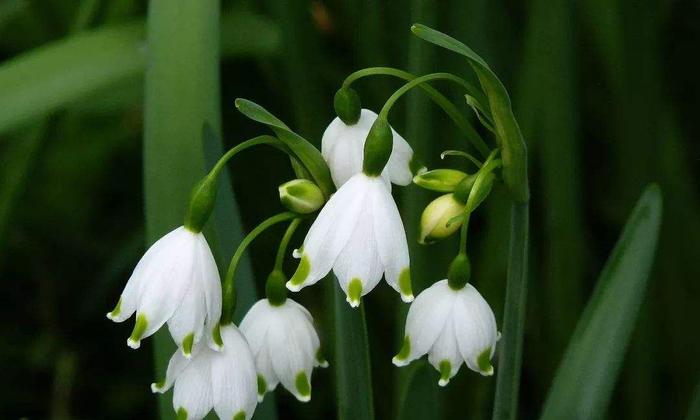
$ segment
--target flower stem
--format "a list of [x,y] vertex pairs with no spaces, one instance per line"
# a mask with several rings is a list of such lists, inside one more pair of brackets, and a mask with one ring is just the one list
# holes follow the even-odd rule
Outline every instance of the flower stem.
[[243,253],[256,237],[273,225],[298,217],[297,213],[289,212],[285,212],[272,216],[261,223],[248,234],[242,241],[236,250],[231,260],[222,286],[223,296],[222,315],[220,325],[227,325],[233,322],[233,317],[235,309],[236,301],[235,281],[234,280],[236,269]]
[[302,219],[299,217],[291,221],[280,243],[276,257],[275,262],[275,270],[282,270],[282,267],[287,247],[293,235],[300,223]]
[[[453,103],[436,89],[426,84],[420,84],[419,87],[425,91],[429,96],[452,120],[482,156],[486,157],[489,152],[489,148],[479,134]],[[348,87],[354,82],[364,77],[378,75],[384,75],[396,77],[404,80],[411,81],[418,77],[405,71],[389,67],[371,67],[359,70],[349,75],[343,82],[343,87]],[[479,94],[476,98],[483,98],[483,95]]]
[[216,163],[207,176],[212,177],[217,177],[220,172],[227,162],[237,154],[242,151],[257,145],[265,144],[270,145],[286,152],[286,148],[282,142],[273,136],[267,135],[262,135],[251,139],[244,141],[227,151]]

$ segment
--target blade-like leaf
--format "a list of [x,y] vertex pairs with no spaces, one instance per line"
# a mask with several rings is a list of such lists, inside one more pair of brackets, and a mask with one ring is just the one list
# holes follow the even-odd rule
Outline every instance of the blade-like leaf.
[[437,383],[438,375],[434,368],[424,360],[420,360],[411,364],[407,369],[404,382],[404,388],[401,392],[401,405],[398,414],[398,420],[421,420],[434,418],[435,419],[441,418],[442,414],[442,406],[438,387]]
[[527,154],[525,144],[521,133],[512,111],[510,99],[504,86],[482,58],[463,43],[447,35],[423,25],[415,24],[411,29],[413,33],[422,39],[462,55],[467,58],[469,63],[475,72],[484,91],[488,98],[489,106],[495,127],[497,140],[500,147],[503,164],[503,178],[510,191],[513,198],[520,203],[529,200],[529,191],[527,173]]
[[338,405],[338,420],[374,420],[373,395],[369,351],[365,314],[363,304],[358,308],[351,308],[345,300],[345,296],[339,285],[337,280],[333,278],[335,290],[335,326],[336,330],[335,357],[334,364],[336,371],[336,382]]
[[296,161],[292,160],[297,176],[309,179],[315,182],[321,189],[328,198],[335,190],[331,177],[329,169],[319,150],[302,137],[294,132],[284,123],[261,106],[249,100],[238,98],[235,102],[237,109],[248,118],[266,125],[273,130],[279,139],[291,150],[294,155],[303,165],[301,168]]
[[657,185],[650,185],[637,203],[620,237],[600,276],[595,290],[573,335],[550,390],[541,419],[592,419],[604,417],[647,287],[648,279],[654,258],[662,214],[662,199],[660,190]]

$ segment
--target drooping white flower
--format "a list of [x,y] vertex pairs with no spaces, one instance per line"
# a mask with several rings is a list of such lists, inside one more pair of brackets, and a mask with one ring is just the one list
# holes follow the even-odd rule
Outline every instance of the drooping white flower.
[[266,299],[259,300],[248,312],[241,323],[241,330],[249,343],[256,363],[258,378],[258,398],[261,402],[265,393],[274,390],[279,382],[300,401],[305,402],[310,400],[311,394],[310,382],[313,368],[317,366],[326,367],[327,363],[320,355],[320,342],[310,313],[302,306],[288,297],[282,304],[275,306]]
[[[364,143],[370,130],[378,115],[372,111],[362,108],[359,120],[354,125],[347,125],[338,116],[333,120],[324,132],[322,139],[322,154],[329,166],[334,183],[338,189],[354,175],[362,171]],[[410,166],[414,151],[402,136],[392,129],[393,139],[393,146],[391,155],[382,175],[391,182],[398,185],[407,185],[411,183],[413,176]]]
[[287,284],[289,290],[298,291],[302,288],[316,283],[332,269],[351,306],[359,306],[361,296],[370,292],[384,276],[389,285],[399,292],[405,302],[413,301],[409,264],[409,256],[405,232],[397,207],[385,182],[381,177],[371,177],[359,172],[345,183],[330,199],[320,212],[307,234],[301,251],[295,251],[295,256],[301,260],[296,272]]
[[149,248],[137,265],[128,281],[114,310],[106,316],[116,322],[122,322],[136,312],[136,323],[133,333],[127,342],[130,347],[139,348],[140,340],[153,334],[166,322],[174,340],[181,348],[184,355],[189,357],[193,347],[201,338],[205,329],[210,338],[218,322],[221,312],[221,290],[219,273],[211,251],[203,234],[193,232],[184,227],[179,227],[161,238]]
[[486,376],[493,375],[493,368],[490,362],[500,335],[497,330],[494,314],[488,304],[474,287],[468,284],[459,290],[455,290],[450,287],[447,280],[441,280],[420,293],[410,307],[407,317],[403,345],[399,353],[392,360],[395,365],[404,366],[427,353],[430,362],[440,373],[439,385],[445,386],[458,371],[463,361],[472,370]]
[[164,393],[174,385],[173,406],[178,415],[178,419],[202,419],[213,408],[220,419],[249,420],[253,415],[257,404],[256,391],[256,376],[254,360],[247,342],[239,330],[232,324],[220,327],[220,334],[224,346],[222,351],[214,351],[202,344],[195,345],[190,359],[186,358],[179,352],[174,353],[168,365],[165,380],[151,385],[152,392]]

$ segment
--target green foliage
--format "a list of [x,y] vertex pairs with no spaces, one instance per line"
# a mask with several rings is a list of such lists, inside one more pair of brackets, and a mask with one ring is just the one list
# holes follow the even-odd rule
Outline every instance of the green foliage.
[[604,418],[609,401],[645,295],[649,276],[654,259],[662,214],[662,202],[661,193],[657,185],[649,186],[639,200],[601,274],[594,292],[578,324],[555,378],[542,414],[542,419],[579,418],[591,419]]

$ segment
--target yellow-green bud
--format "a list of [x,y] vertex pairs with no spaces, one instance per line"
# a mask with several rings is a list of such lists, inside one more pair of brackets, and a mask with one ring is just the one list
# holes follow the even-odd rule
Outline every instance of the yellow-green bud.
[[424,210],[421,217],[419,243],[426,244],[448,237],[458,230],[462,224],[462,220],[453,220],[464,213],[465,207],[465,203],[459,202],[453,194],[445,194],[432,201]]
[[452,169],[436,169],[418,174],[413,178],[413,182],[417,185],[428,190],[440,192],[453,192],[459,183],[464,179],[470,175],[461,171]]
[[296,179],[280,185],[278,189],[281,203],[290,210],[297,213],[304,214],[312,213],[320,208],[324,204],[325,200],[322,192],[319,187],[310,180],[302,179]]
[[359,120],[361,113],[361,103],[360,98],[356,91],[350,88],[341,88],[336,93],[334,97],[334,105],[335,111],[339,118],[347,125],[354,125]]

